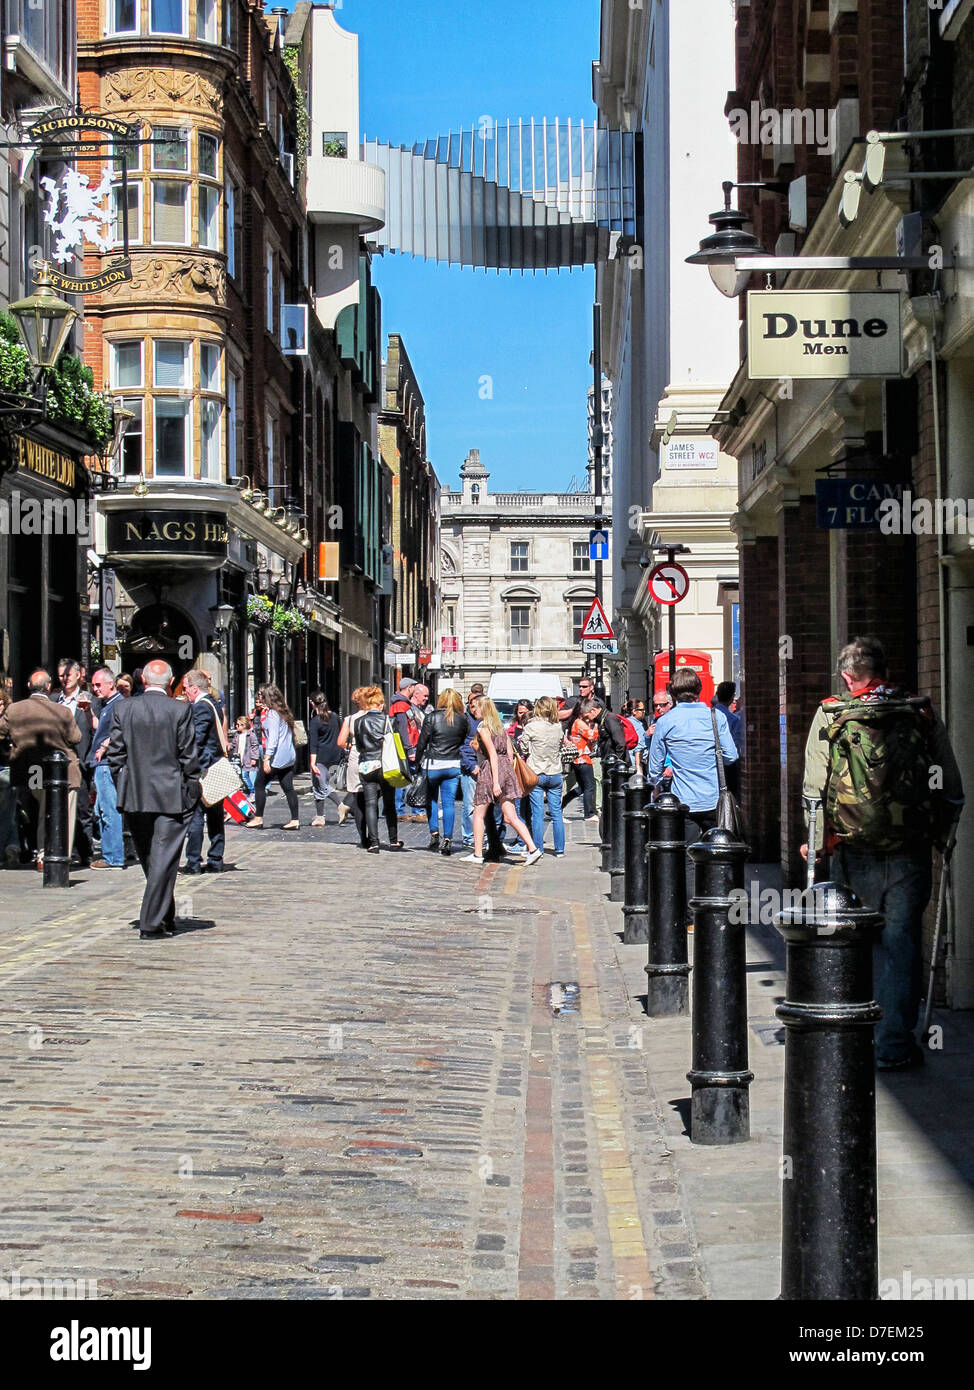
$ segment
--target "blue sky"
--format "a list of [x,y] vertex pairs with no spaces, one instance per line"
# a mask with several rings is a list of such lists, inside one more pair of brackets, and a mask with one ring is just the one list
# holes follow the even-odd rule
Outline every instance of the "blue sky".
[[[443,266],[404,256],[387,255],[374,260],[374,278],[383,300],[383,333],[401,333],[426,399],[428,451],[441,482],[456,487],[458,470],[469,448],[479,447],[494,490],[566,489],[573,474],[584,482],[586,459],[586,392],[590,382],[591,320],[594,268],[524,277]],[[345,0],[335,14],[340,26],[359,34],[361,123],[364,135],[404,143],[473,125],[485,114],[496,120],[529,116],[592,119],[591,63],[598,55],[599,0],[494,0],[487,6],[472,0]],[[481,399],[483,377],[492,378],[492,399]]]

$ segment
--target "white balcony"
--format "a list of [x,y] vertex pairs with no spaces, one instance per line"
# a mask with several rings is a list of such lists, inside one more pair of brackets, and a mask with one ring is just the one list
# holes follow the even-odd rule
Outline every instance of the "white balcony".
[[386,176],[384,170],[375,165],[356,160],[334,157],[320,156],[309,158],[307,169],[307,205],[309,218],[312,222],[326,224],[348,224],[356,226],[363,232],[373,232],[386,224]]

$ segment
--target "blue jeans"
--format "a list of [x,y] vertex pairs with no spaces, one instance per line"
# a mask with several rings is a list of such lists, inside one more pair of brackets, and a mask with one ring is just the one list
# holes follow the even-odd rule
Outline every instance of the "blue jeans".
[[565,833],[562,812],[562,775],[538,774],[538,785],[530,792],[530,820],[532,837],[537,848],[543,848],[544,832],[544,808],[546,799],[551,813],[555,854],[563,854],[565,847]]
[[108,765],[103,762],[96,765],[94,775],[96,794],[96,812],[101,828],[101,854],[106,863],[114,867],[123,866],[125,861],[122,818],[117,806],[115,785]]
[[455,826],[455,809],[457,786],[460,775],[458,768],[430,769],[427,774],[430,793],[428,808],[428,817],[430,834],[438,833],[438,810],[442,826],[443,838],[452,839]]
[[875,1029],[876,1055],[878,1061],[895,1062],[908,1057],[915,1042],[914,1031],[917,1024],[922,986],[921,931],[922,915],[931,895],[932,877],[930,848],[915,853],[861,854],[842,847],[834,857],[834,879],[852,888],[867,906],[884,914],[886,922],[874,948],[874,995],[884,1014]]
[[240,767],[240,774],[245,787],[248,793],[252,796],[254,791],[256,770],[255,768],[244,768]]
[[477,778],[475,773],[470,774],[462,772],[460,778],[463,802],[461,822],[462,837],[465,844],[473,844],[473,826],[472,819],[473,803],[476,787]]

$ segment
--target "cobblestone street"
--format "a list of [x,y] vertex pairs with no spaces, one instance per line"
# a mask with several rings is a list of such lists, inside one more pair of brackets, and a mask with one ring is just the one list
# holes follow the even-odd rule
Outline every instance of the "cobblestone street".
[[[647,1069],[640,1006],[629,998],[597,866],[596,827],[572,819],[567,857],[524,869],[473,865],[424,853],[425,826],[405,825],[408,854],[367,856],[354,847],[355,830],[229,832],[230,874],[179,879],[179,933],[169,941],[140,944],[135,923],[143,879],[138,870],[75,874],[70,891],[45,890],[29,871],[3,874],[4,924],[0,953],[3,1142],[2,1259],[22,1275],[96,1279],[99,1298],[688,1298],[704,1293]],[[577,981],[580,1002],[554,1014],[548,986]]]

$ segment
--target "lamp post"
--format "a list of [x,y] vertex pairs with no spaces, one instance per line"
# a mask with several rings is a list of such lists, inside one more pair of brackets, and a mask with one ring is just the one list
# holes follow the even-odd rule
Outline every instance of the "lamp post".
[[16,322],[30,363],[31,377],[27,395],[8,392],[0,393],[0,416],[7,430],[13,432],[47,416],[47,396],[49,375],[60,357],[78,313],[71,305],[58,298],[51,287],[49,266],[42,261],[35,273],[35,293],[10,305],[9,310]]
[[35,274],[35,290],[33,294],[11,305],[9,311],[17,323],[34,371],[41,373],[42,380],[56,364],[64,348],[78,313],[71,305],[58,298],[51,287],[50,268],[46,262],[41,262]]

